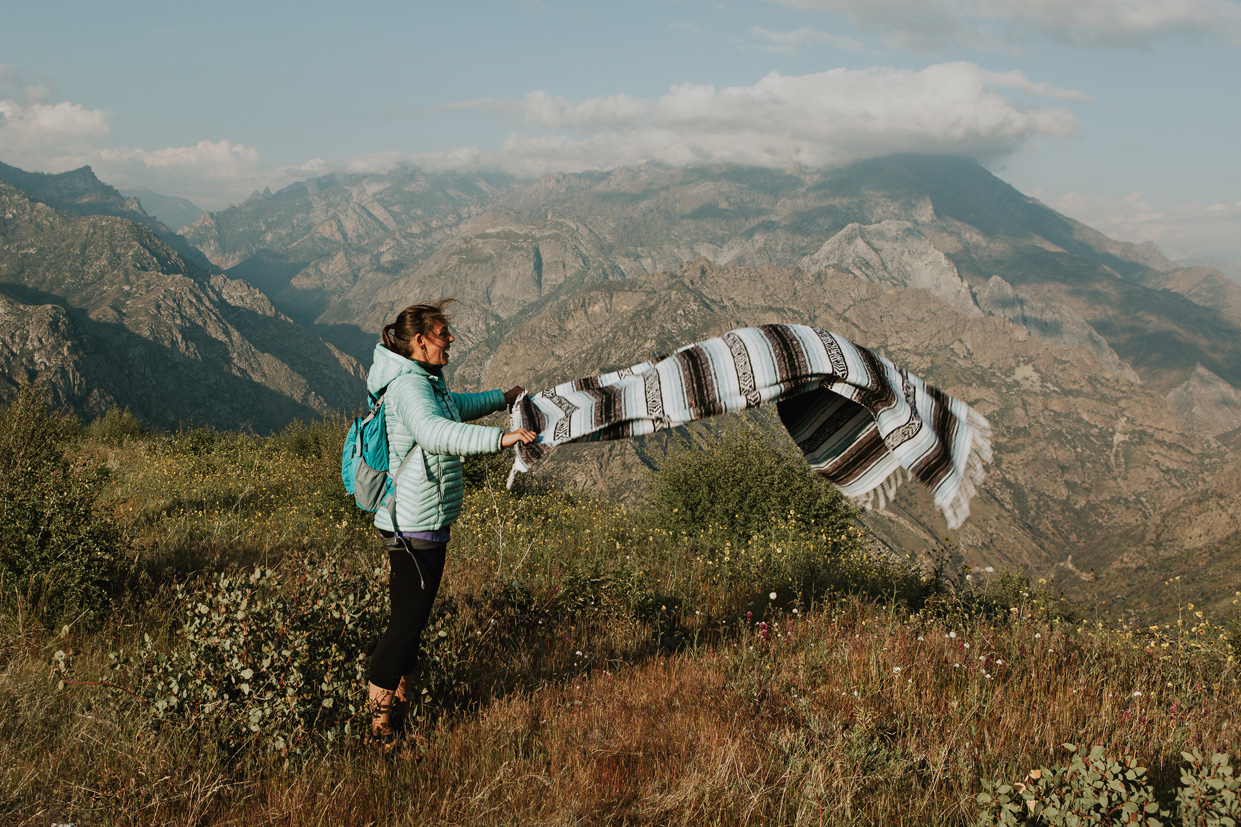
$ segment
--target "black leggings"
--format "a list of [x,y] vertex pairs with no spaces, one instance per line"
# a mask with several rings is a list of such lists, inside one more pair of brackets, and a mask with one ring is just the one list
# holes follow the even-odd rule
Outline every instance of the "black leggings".
[[390,558],[390,579],[389,590],[391,607],[388,626],[371,655],[369,677],[371,683],[385,690],[396,690],[402,676],[414,674],[419,661],[419,643],[441,581],[445,563],[446,543],[437,544],[393,537],[384,537],[383,541]]

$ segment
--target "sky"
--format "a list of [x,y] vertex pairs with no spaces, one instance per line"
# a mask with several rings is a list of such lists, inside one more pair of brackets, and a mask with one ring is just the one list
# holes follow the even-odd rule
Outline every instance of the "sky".
[[1207,256],[1241,260],[1241,0],[633,0],[605,3],[529,0],[473,2],[233,2],[13,0],[0,18],[0,161],[28,170],[57,172],[89,164],[106,183],[186,197],[206,209],[220,209],[260,190],[335,171],[379,171],[410,162],[431,169],[499,169],[522,177],[642,163],[828,167],[900,150],[973,156],[1021,191],[1122,241],[1154,241],[1172,258]]

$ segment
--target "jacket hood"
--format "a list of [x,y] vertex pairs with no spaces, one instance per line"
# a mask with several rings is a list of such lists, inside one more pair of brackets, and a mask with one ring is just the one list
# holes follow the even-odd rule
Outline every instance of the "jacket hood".
[[368,392],[375,393],[405,372],[430,377],[432,375],[416,362],[399,355],[388,349],[381,341],[376,343],[373,355],[372,365],[368,374],[367,383]]

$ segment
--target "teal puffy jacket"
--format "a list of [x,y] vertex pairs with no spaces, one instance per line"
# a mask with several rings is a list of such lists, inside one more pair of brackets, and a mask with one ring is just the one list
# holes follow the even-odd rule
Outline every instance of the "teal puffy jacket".
[[[386,385],[385,406],[391,468],[394,472],[413,450],[396,483],[396,527],[402,532],[430,531],[450,525],[460,514],[463,496],[462,455],[498,453],[504,429],[466,424],[462,422],[507,408],[501,389],[478,393],[450,393],[442,377],[435,376],[414,361],[394,353],[380,342],[376,346],[366,386],[374,394]],[[388,509],[382,507],[376,514],[374,524],[381,530],[394,531]]]

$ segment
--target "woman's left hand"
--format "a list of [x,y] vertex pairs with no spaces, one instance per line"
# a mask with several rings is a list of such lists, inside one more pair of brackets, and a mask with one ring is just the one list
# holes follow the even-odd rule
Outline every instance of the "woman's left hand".
[[538,436],[533,430],[521,428],[503,434],[500,443],[502,448],[508,448],[519,443],[524,445],[533,443],[538,440]]
[[504,393],[505,402],[507,407],[511,408],[519,396],[524,392],[524,388],[520,386],[515,386]]

